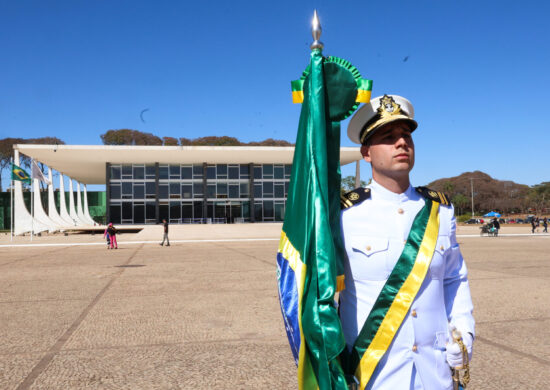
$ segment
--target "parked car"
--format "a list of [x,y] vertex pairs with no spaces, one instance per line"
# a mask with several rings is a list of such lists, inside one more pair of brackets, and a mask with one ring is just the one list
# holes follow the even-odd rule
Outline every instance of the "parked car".
[[518,217],[515,221],[515,223],[519,224],[520,223],[526,223],[523,219],[519,218]]
[[464,223],[469,224],[475,224],[479,223],[477,219],[473,218],[472,218],[468,220]]

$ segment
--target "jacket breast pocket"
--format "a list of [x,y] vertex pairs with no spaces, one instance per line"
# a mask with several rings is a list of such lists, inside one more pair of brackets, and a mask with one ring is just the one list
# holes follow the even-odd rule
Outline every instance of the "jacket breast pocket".
[[445,260],[447,251],[451,250],[450,245],[450,240],[449,236],[439,236],[436,245],[434,253],[430,264],[429,271],[431,278],[439,280],[444,278],[446,262]]
[[348,253],[351,271],[354,279],[359,280],[386,280],[392,270],[388,271],[388,256],[389,240],[385,238],[366,236],[353,236],[351,242],[351,253]]

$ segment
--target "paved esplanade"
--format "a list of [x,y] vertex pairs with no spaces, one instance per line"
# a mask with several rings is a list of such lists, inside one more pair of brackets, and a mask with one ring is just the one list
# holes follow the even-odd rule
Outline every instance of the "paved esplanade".
[[[296,372],[283,327],[276,290],[275,255],[280,224],[230,226],[171,226],[170,238],[173,243],[169,248],[150,243],[135,243],[125,245],[125,241],[162,239],[161,226],[154,233],[124,234],[119,237],[119,250],[107,251],[104,245],[25,247],[0,247],[0,389],[296,389]],[[550,236],[527,236],[502,237],[458,237],[469,268],[478,334],[469,389],[545,389],[550,383],[550,254]],[[97,236],[39,237],[33,243],[104,242],[99,235]],[[201,237],[213,240],[251,236],[269,240],[243,241],[176,242]],[[463,227],[458,234],[476,233],[479,228]],[[513,228],[515,233],[530,233],[530,227]],[[9,244],[9,237],[1,236],[0,244]],[[29,243],[27,238],[17,238],[17,243]]]

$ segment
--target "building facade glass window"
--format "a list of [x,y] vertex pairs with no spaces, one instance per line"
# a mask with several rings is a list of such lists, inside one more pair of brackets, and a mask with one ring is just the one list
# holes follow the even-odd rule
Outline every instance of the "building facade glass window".
[[202,162],[195,164],[158,164],[158,168],[153,164],[110,164],[109,198],[110,222],[117,224],[154,224],[165,219],[174,224],[181,223],[229,223],[254,221],[258,222],[283,221],[285,205],[292,165],[278,164],[206,164],[206,179]]

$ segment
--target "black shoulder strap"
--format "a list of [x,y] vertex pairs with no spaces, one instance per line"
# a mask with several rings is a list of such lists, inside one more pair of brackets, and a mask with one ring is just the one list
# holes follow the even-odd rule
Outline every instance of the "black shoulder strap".
[[371,193],[369,188],[364,188],[360,187],[341,195],[341,209],[345,209],[360,203],[370,198]]
[[429,188],[421,186],[422,187],[416,187],[416,191],[426,198],[437,202],[441,204],[446,206],[450,205],[450,202],[448,196],[441,192],[429,189]]

